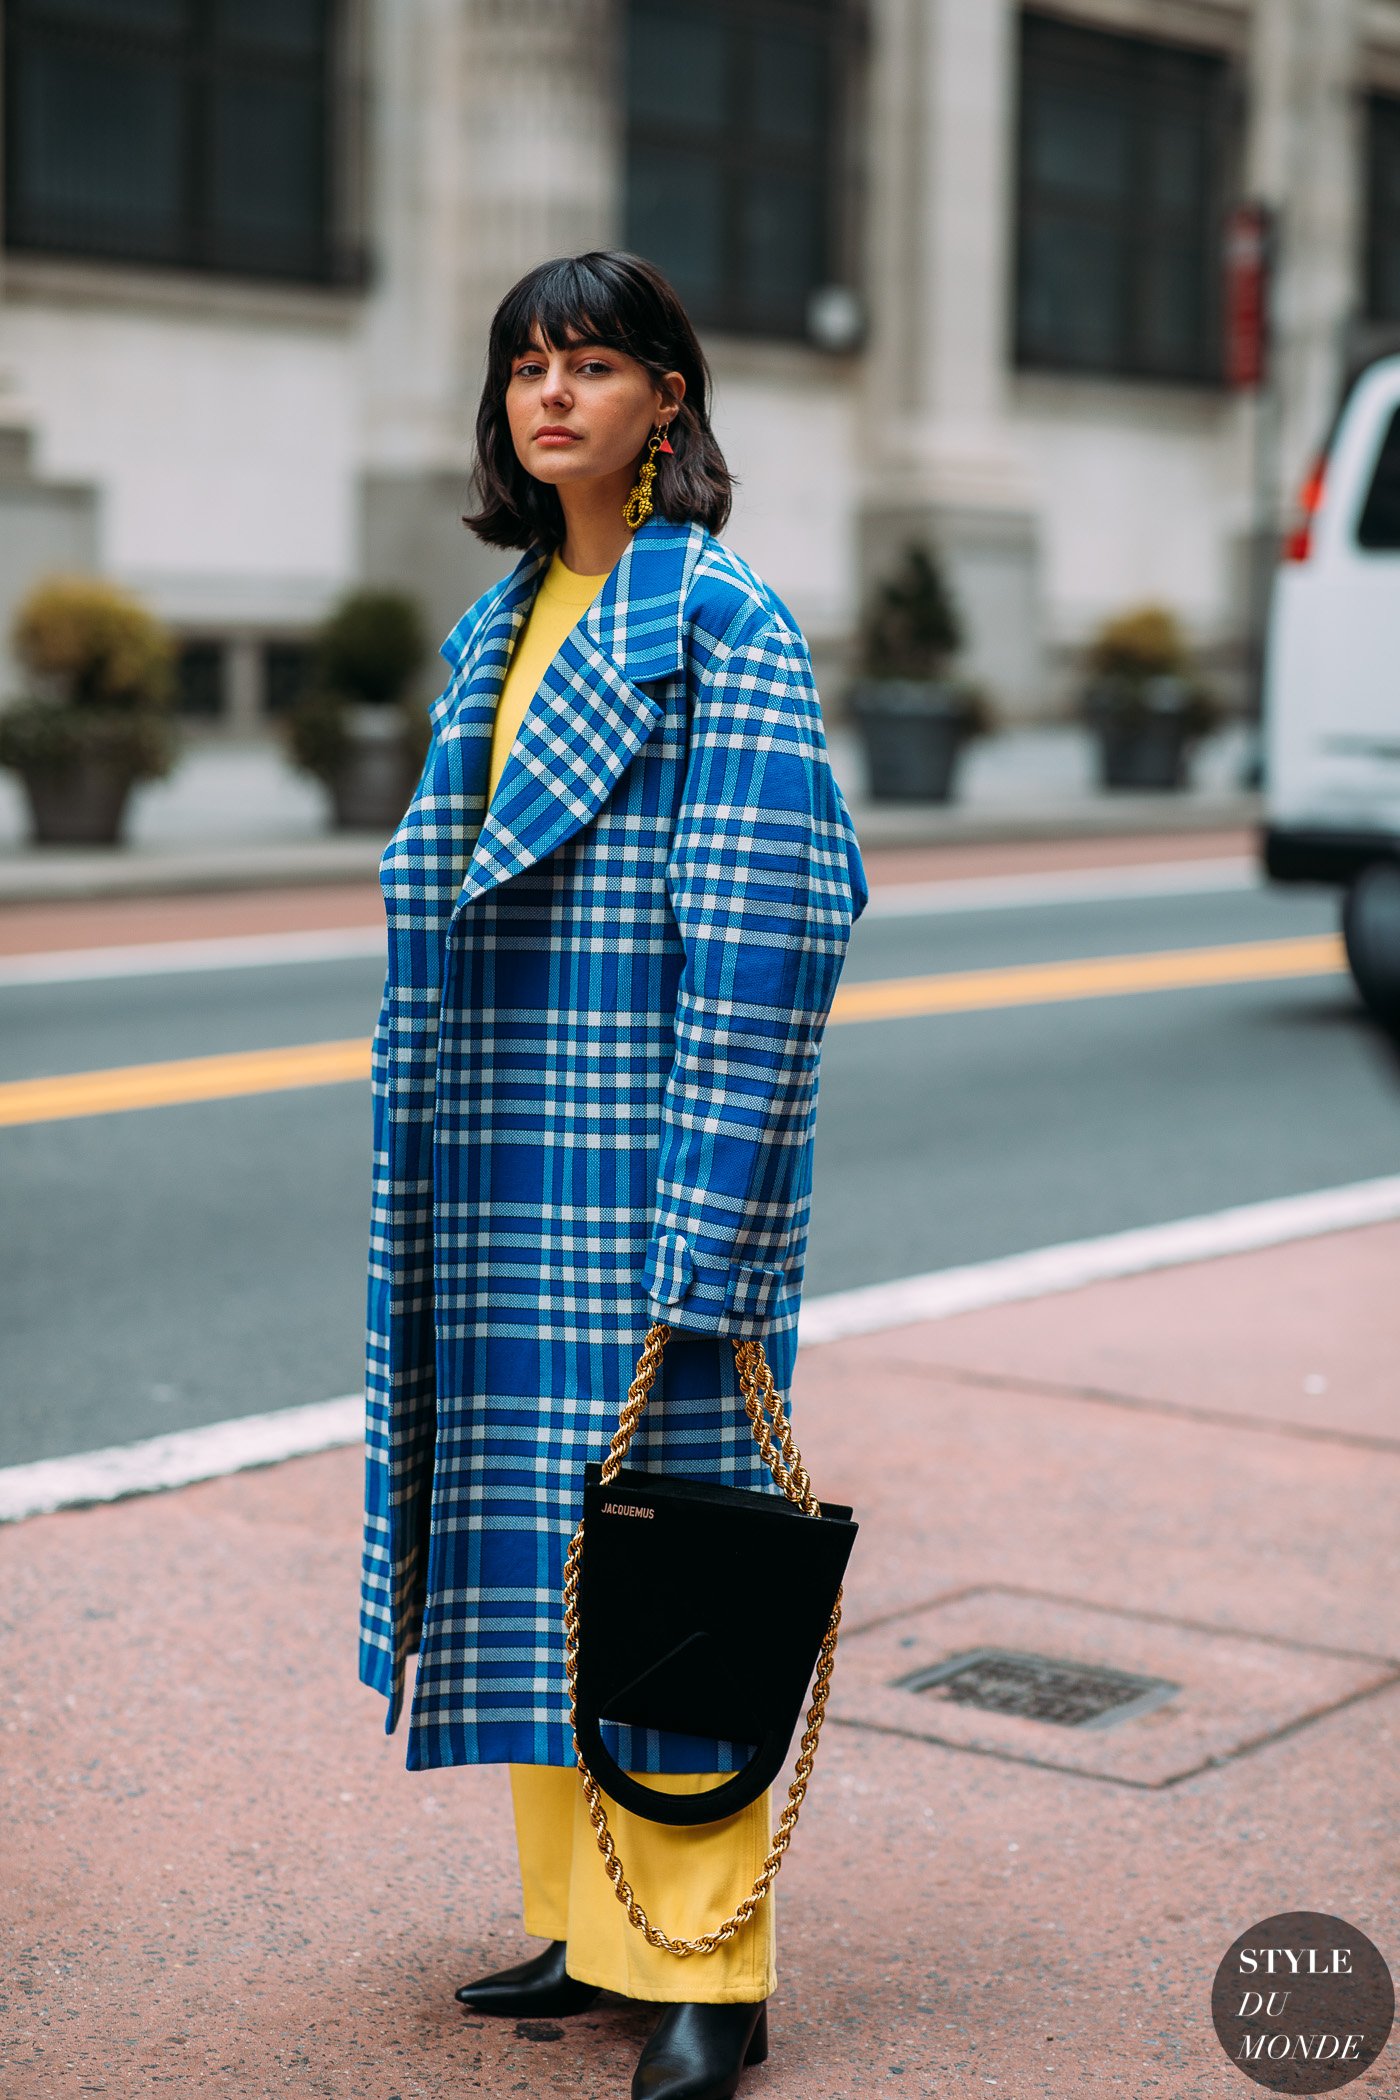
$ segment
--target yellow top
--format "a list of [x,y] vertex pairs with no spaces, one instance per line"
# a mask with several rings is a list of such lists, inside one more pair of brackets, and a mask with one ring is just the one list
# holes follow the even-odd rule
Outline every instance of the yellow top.
[[544,673],[565,639],[604,585],[610,572],[586,576],[567,568],[556,551],[541,583],[527,619],[517,638],[503,683],[493,727],[487,800],[493,796],[521,724]]

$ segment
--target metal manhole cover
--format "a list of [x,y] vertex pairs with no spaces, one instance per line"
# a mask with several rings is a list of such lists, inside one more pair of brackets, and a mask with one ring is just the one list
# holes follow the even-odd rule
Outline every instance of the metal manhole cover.
[[896,1680],[896,1688],[926,1693],[964,1705],[1068,1727],[1107,1727],[1161,1705],[1181,1687],[1171,1681],[1024,1651],[986,1647],[964,1652]]
[[[1143,1613],[987,1583],[933,1599],[849,1632],[844,1628],[828,1714],[833,1723],[1132,1787],[1159,1788],[1256,1752],[1373,1690],[1400,1688],[1400,1660],[1343,1653],[1280,1638],[1182,1623],[1157,1612]],[[1085,1679],[1108,1692],[1107,1704],[1077,1696]]]

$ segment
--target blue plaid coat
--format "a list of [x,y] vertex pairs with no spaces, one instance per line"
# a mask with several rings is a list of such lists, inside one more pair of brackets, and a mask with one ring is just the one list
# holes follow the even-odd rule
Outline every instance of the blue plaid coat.
[[[367,1480],[360,1675],[400,1712],[408,1653],[419,1649],[407,1749],[410,1768],[493,1761],[571,1765],[560,1604],[564,1555],[580,1511],[583,1463],[604,1454],[651,1319],[674,1328],[631,1463],[770,1488],[742,1409],[729,1336],[762,1336],[780,1391],[789,1386],[806,1243],[821,1037],[854,922],[868,895],[852,823],[830,769],[808,651],[791,614],[746,564],[705,529],[652,517],[639,531],[544,675],[483,821],[492,725],[504,669],[550,554],[536,545],[469,609],[442,647],[452,675],[433,709],[434,739],[413,801],[382,858],[389,968],[373,1049],[374,1159],[367,1344]],[[614,1750],[634,1770],[719,1770],[733,1763],[729,1746],[618,1729]]]

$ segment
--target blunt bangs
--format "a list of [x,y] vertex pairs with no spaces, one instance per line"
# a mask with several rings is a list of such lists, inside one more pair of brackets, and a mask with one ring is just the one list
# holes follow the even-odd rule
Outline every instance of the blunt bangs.
[[655,511],[676,523],[699,522],[717,534],[730,516],[733,480],[709,424],[711,381],[708,363],[679,297],[660,271],[643,258],[623,251],[592,251],[539,264],[508,291],[495,312],[489,332],[486,375],[476,421],[476,448],[471,487],[476,506],[462,521],[486,544],[522,549],[539,542],[552,551],[564,541],[565,521],[557,490],[531,476],[519,461],[511,438],[505,403],[513,362],[537,336],[556,349],[593,343],[635,359],[659,384],[666,371],[680,371],[686,382],[685,396],[667,431],[673,453],[656,455]]

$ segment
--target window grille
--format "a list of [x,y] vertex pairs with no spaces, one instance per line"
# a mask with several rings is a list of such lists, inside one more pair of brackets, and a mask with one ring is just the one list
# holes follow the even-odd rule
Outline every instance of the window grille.
[[654,261],[669,276],[697,324],[743,333],[802,338],[809,332],[808,303],[813,292],[842,275],[843,217],[842,157],[856,20],[847,0],[629,0],[625,57],[626,159],[626,246]]
[[1372,95],[1367,102],[1366,237],[1366,306],[1368,318],[1382,322],[1400,322],[1400,97]]
[[1024,367],[1203,383],[1220,380],[1220,275],[1230,97],[1229,67],[1218,55],[1077,27],[1028,12],[1021,25],[1015,354]]
[[333,106],[336,0],[9,0],[5,10],[5,239],[10,249],[304,282],[345,281],[358,267],[334,234],[337,132]]

